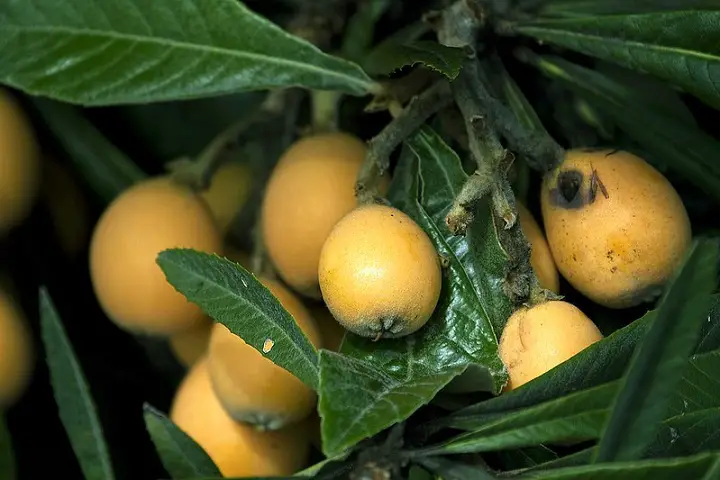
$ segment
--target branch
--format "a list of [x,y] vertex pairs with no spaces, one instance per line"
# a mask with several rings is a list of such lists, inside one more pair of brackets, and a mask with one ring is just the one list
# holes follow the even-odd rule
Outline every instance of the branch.
[[377,135],[368,142],[368,151],[364,162],[359,173],[355,189],[359,203],[368,203],[373,201],[378,194],[378,186],[380,178],[385,174],[389,167],[390,155],[402,142],[406,138],[423,125],[431,116],[452,103],[452,98],[449,86],[444,80],[436,83],[419,95],[413,98],[405,108]]

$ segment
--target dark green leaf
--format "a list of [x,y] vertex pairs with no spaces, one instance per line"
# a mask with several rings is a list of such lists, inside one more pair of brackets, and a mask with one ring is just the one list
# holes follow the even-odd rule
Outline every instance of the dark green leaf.
[[104,201],[109,202],[134,183],[146,177],[145,173],[116,147],[107,140],[75,107],[43,98],[33,98],[33,104],[56,139],[66,152],[68,157],[88,184]]
[[550,470],[527,472],[523,478],[528,478],[552,480],[670,480],[687,479],[710,480],[717,478],[720,474],[720,455],[714,454],[702,454],[690,457],[629,462],[619,462],[562,468]]
[[0,473],[8,480],[15,480],[16,476],[15,459],[10,432],[8,430],[6,425],[4,415],[0,414]]
[[59,411],[59,415],[86,480],[111,480],[115,478],[109,454],[98,415],[85,378],[50,296],[44,286],[39,290],[39,304],[42,339],[44,344],[53,392]]
[[544,443],[573,440],[587,440],[599,437],[609,412],[607,408],[617,391],[615,383],[609,383],[604,385],[564,396],[536,406],[496,416],[494,420],[482,422],[478,425],[473,425],[468,421],[458,427],[472,430],[447,441],[438,446],[422,450],[419,454],[424,455],[481,452],[537,445]]
[[698,344],[695,349],[695,353],[698,354],[720,349],[720,295],[714,295],[713,298],[714,305],[706,319],[703,326]]
[[[160,253],[156,261],[166,275],[168,282],[215,320],[223,324],[232,332],[272,361],[287,370],[312,388],[317,389],[319,372],[317,351],[301,329],[272,293],[250,273],[238,264],[221,257],[188,249],[170,249]],[[273,347],[268,351],[263,351],[267,340],[273,340]]]
[[710,294],[716,286],[718,245],[714,240],[700,240],[694,244],[686,261],[664,295],[650,328],[635,353],[629,368],[623,379],[609,419],[599,444],[595,459],[597,463],[638,459],[654,438],[669,404],[671,396],[680,383],[689,358],[696,344],[701,326],[710,308]]
[[593,446],[551,461],[533,467],[512,472],[513,474],[526,473],[532,471],[537,471],[557,469],[569,467],[575,467],[590,464],[597,447]]
[[473,465],[457,462],[440,457],[428,457],[415,460],[420,464],[437,475],[444,480],[489,480],[497,478],[486,468],[481,465]]
[[321,418],[323,452],[328,456],[336,455],[360,441],[371,436],[396,423],[403,421],[430,399],[451,380],[464,370],[463,366],[448,368],[442,373],[427,369],[409,372],[405,378],[400,378],[384,372],[371,362],[353,358],[325,350],[320,350],[320,387],[319,410]]
[[558,455],[551,449],[544,445],[540,445],[515,449],[502,450],[494,453],[498,459],[504,470],[532,468],[558,459]]
[[408,480],[436,480],[434,475],[422,468],[417,465],[411,465],[408,471]]
[[542,131],[546,132],[545,127],[532,106],[518,85],[506,69],[500,59],[496,58],[490,65],[494,73],[499,77],[498,84],[498,88],[502,96],[515,115],[520,124],[530,130]]
[[344,58],[357,62],[360,61],[372,44],[375,25],[391,4],[391,0],[361,0],[355,13],[349,20],[343,40],[341,51]]
[[95,105],[134,103],[213,96],[241,91],[296,86],[317,89],[337,90],[354,95],[364,95],[376,87],[357,65],[324,53],[311,44],[288,33],[235,0],[124,0],[117,2],[70,0],[59,3],[53,0],[36,0],[32,2],[4,2],[0,10],[0,81],[32,94],[46,96],[72,103]]
[[667,413],[668,416],[680,415],[706,409],[720,407],[720,380],[717,376],[717,372],[720,371],[720,349],[694,356],[687,367]]
[[720,108],[720,94],[716,80],[720,70],[720,29],[716,28],[720,20],[720,11],[683,11],[632,15],[605,16],[552,21],[528,22],[517,27],[519,32],[545,42],[557,45],[599,58],[611,61],[635,70],[648,72],[683,88],[716,108]]
[[423,41],[409,43],[388,45],[374,54],[371,61],[366,60],[366,67],[371,75],[389,75],[405,67],[420,64],[427,68],[445,75],[449,80],[456,78],[462,66],[463,62],[467,57],[467,53],[460,48],[445,46],[433,41]]
[[682,121],[657,106],[648,103],[632,89],[592,70],[568,62],[558,57],[549,56],[538,59],[536,64],[542,72],[550,77],[561,81],[610,117],[622,129],[635,139],[639,144],[667,167],[676,171],[688,181],[694,183],[708,194],[720,200],[720,165],[713,160],[720,154],[720,143],[700,130]]
[[545,3],[539,13],[540,17],[578,17],[604,15],[611,15],[680,10],[717,10],[720,6],[720,2],[716,0],[634,0],[630,2],[623,0],[551,0]]
[[644,457],[671,457],[686,456],[704,452],[720,450],[720,407],[718,407],[676,416],[665,421],[661,426],[658,433],[650,447],[644,453]]
[[148,404],[143,405],[145,424],[164,467],[174,480],[194,478],[201,476],[220,476],[220,472],[205,451],[191,438],[181,430],[165,415]]
[[341,454],[321,461],[302,470],[302,471],[295,473],[295,477],[311,477],[317,479],[333,479],[348,473],[352,464],[351,462],[345,462],[350,452],[345,452]]

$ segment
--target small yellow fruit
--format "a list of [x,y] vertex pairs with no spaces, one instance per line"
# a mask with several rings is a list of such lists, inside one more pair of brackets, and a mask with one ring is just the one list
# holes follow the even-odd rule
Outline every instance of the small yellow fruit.
[[234,161],[222,164],[212,177],[208,189],[200,193],[208,205],[222,232],[227,232],[233,221],[247,201],[251,192],[251,170],[246,164]]
[[[209,368],[213,386],[220,401],[231,416],[237,420],[256,425],[260,428],[274,430],[305,419],[314,409],[316,402],[316,395],[314,391],[286,370],[275,364],[220,323],[216,323],[213,328],[208,354]],[[263,283],[295,319],[298,325],[308,338],[318,349],[321,345],[320,334],[314,320],[298,298],[278,282],[267,279],[260,279]],[[268,347],[273,348],[273,339],[268,339]]]
[[558,269],[573,287],[595,302],[610,308],[626,308],[656,298],[669,278],[682,262],[691,241],[691,225],[685,208],[678,194],[664,176],[641,158],[625,151],[598,150],[570,150],[562,164],[544,178],[541,199],[543,216],[548,242]]
[[345,334],[347,331],[332,315],[328,309],[324,304],[319,303],[309,306],[310,315],[315,319],[321,334],[323,348],[331,351],[338,352]]
[[562,301],[549,301],[530,308],[521,308],[511,315],[506,324],[499,343],[499,355],[509,371],[509,381],[505,388],[506,392],[515,389],[548,371],[567,360],[592,344],[604,338],[596,326],[585,314],[572,304]]
[[192,328],[175,333],[169,339],[169,343],[171,350],[180,363],[186,367],[191,367],[197,360],[205,355],[207,351],[212,330],[213,323],[212,319],[208,317],[206,321],[200,323]]
[[320,285],[325,302],[335,319],[347,329],[359,335],[371,338],[397,338],[417,331],[428,321],[436,306],[441,291],[442,273],[438,256],[429,237],[408,215],[395,208],[382,205],[366,205],[357,208],[347,215],[335,226],[324,245],[320,259],[319,272]]
[[30,381],[34,363],[34,350],[30,333],[23,313],[20,307],[7,291],[0,290],[0,410],[14,405],[18,401],[27,388]]
[[348,134],[335,132],[318,134],[301,138],[287,150],[277,164],[267,185],[261,211],[261,229],[267,252],[278,273],[287,284],[300,293],[316,299],[320,298],[318,283],[318,264],[321,250],[326,238],[336,223],[357,205],[354,189],[357,176],[366,154],[366,146],[360,139]]
[[207,360],[204,356],[190,369],[177,391],[171,408],[170,417],[172,421],[202,447],[214,462],[224,477],[256,477],[289,476],[303,468],[309,453],[309,441],[304,430],[292,426],[282,430],[261,432],[249,425],[237,422],[230,417],[219,402],[212,388],[207,367]]
[[109,318],[124,329],[134,332],[158,335],[168,335],[191,328],[206,320],[206,316],[198,306],[190,302],[170,285],[156,262],[157,255],[165,249],[181,247],[212,253],[220,253],[222,246],[221,235],[207,207],[200,197],[166,177],[159,177],[140,182],[119,195],[104,212],[94,230],[90,247],[90,273],[96,296]]
[[8,89],[0,87],[0,235],[4,234],[24,220],[29,214],[34,204],[39,188],[41,173],[39,148],[30,122],[19,104]]
[[530,259],[531,265],[538,279],[539,285],[543,288],[559,294],[559,275],[546,239],[539,225],[528,209],[521,202],[516,202],[520,225],[531,247],[531,254]]
[[88,213],[85,199],[80,187],[67,167],[53,159],[47,158],[43,166],[42,200],[48,211],[58,237],[59,243],[67,255],[74,256],[80,253],[86,246],[89,232]]

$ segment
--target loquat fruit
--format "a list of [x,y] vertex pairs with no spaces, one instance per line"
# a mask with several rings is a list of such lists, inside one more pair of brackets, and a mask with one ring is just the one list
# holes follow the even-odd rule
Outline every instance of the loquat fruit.
[[26,390],[30,381],[34,364],[34,349],[26,318],[20,307],[10,293],[0,288],[0,410],[14,405]]
[[189,189],[177,184],[168,175],[142,181],[126,190],[108,206],[95,227],[90,243],[90,272],[95,293],[106,315],[119,326],[129,331],[154,335],[168,335],[191,328],[206,320],[206,316],[198,306],[190,302],[170,285],[156,262],[157,255],[165,249],[179,247],[190,248],[210,253],[219,253],[222,248],[221,234],[204,201]]
[[[231,416],[237,420],[249,423],[263,429],[274,430],[305,419],[313,410],[316,404],[316,393],[291,373],[277,365],[228,329],[222,323],[215,323],[210,340],[208,358],[209,369],[213,387],[220,401]],[[261,282],[268,288],[283,306],[294,318],[298,325],[308,338],[318,349],[321,345],[321,337],[314,320],[300,300],[279,282],[261,277]]]
[[261,230],[268,255],[279,275],[290,287],[302,294],[317,299],[321,296],[318,284],[318,267],[320,252],[325,240],[336,223],[357,205],[354,188],[357,176],[366,155],[366,146],[361,140],[347,133],[330,132],[311,135],[298,140],[284,153],[272,173],[267,185],[261,209]]
[[206,202],[223,233],[227,232],[235,218],[242,209],[247,201],[251,192],[251,172],[249,166],[240,162],[233,161],[223,163],[217,170],[212,177],[208,188],[199,194]]
[[442,281],[442,273],[438,255],[429,237],[408,215],[393,207],[374,204],[357,207],[339,221],[326,240],[320,257],[319,278],[322,294],[328,308],[337,321],[348,330],[362,336],[372,338],[397,338],[417,331],[428,321],[438,302]]
[[224,477],[259,477],[288,476],[303,468],[309,453],[310,444],[305,430],[293,425],[285,429],[274,431],[259,431],[251,425],[238,422],[229,416],[217,398],[210,382],[207,358],[202,356],[190,369],[181,383],[174,397],[170,413],[170,419],[206,451]]
[[575,149],[568,151],[562,164],[544,177],[541,197],[542,211],[548,242],[558,269],[573,287],[595,302],[610,308],[626,308],[654,299],[660,294],[664,285],[682,261],[691,241],[691,228],[688,216],[681,199],[669,181],[658,171],[640,157],[625,151]]
[[509,381],[505,388],[506,392],[515,389],[554,368],[594,343],[602,339],[603,335],[592,321],[580,310],[572,304],[562,301],[549,301],[529,308],[523,307],[513,313],[508,320],[503,330],[499,344],[499,355],[509,372]]
[[555,293],[559,293],[559,275],[550,249],[544,234],[540,226],[531,213],[522,203],[516,201],[516,205],[520,225],[531,247],[531,254],[530,259],[531,265],[538,279],[540,287],[551,291]]
[[0,234],[4,234],[19,224],[28,216],[33,206],[38,193],[41,178],[40,153],[35,134],[29,120],[19,104],[8,89],[0,87]]

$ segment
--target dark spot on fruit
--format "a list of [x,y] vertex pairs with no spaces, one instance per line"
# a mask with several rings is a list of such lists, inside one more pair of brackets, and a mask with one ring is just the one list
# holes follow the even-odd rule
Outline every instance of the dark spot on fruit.
[[618,268],[617,266],[613,266],[610,270],[610,274],[611,273],[613,274],[617,272]]
[[556,185],[550,191],[550,197],[552,202],[561,208],[572,209],[578,209],[583,207],[587,203],[583,197],[582,187],[584,178],[582,172],[575,170],[568,170],[560,173],[557,178]]

